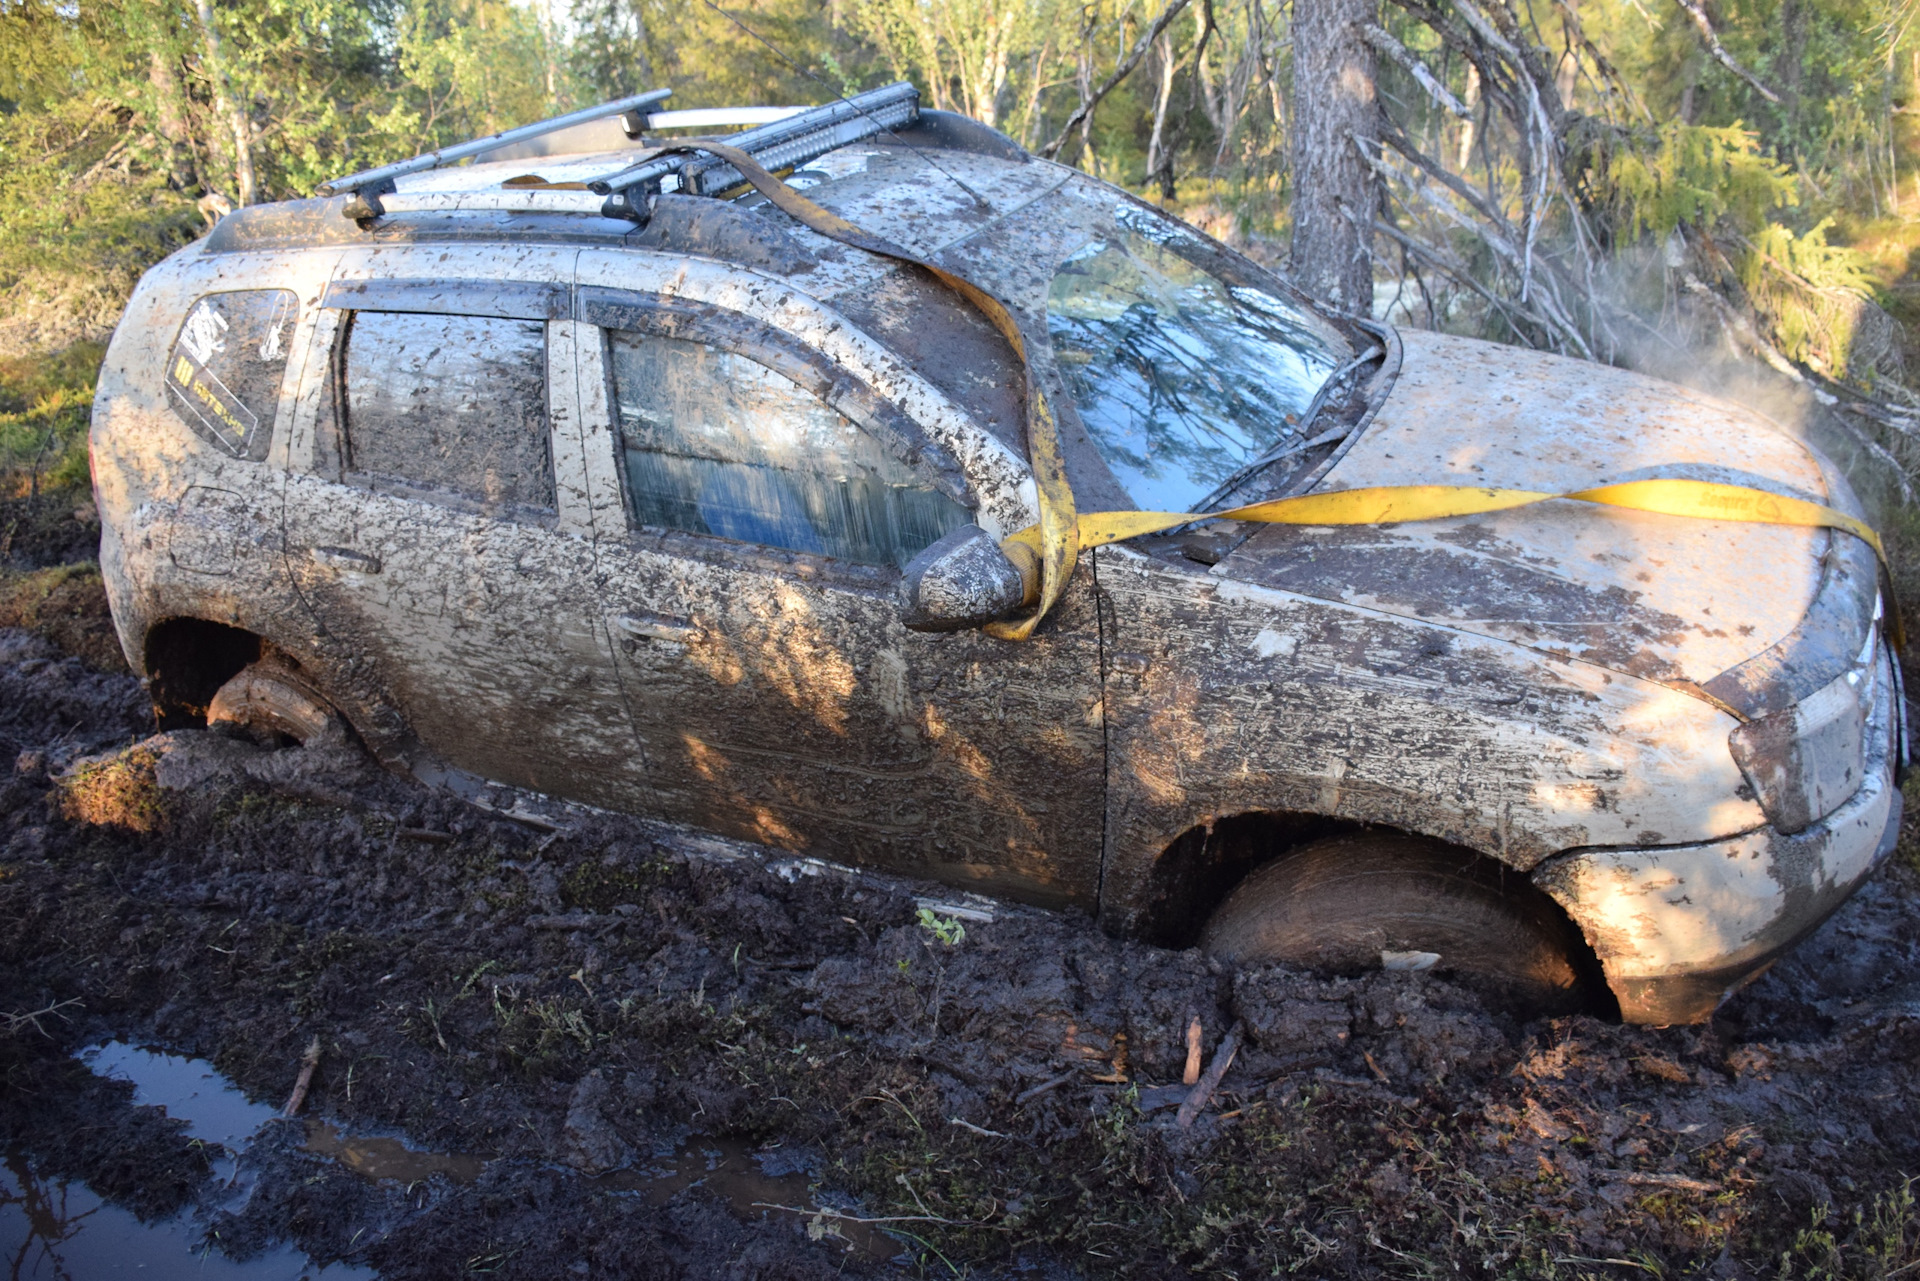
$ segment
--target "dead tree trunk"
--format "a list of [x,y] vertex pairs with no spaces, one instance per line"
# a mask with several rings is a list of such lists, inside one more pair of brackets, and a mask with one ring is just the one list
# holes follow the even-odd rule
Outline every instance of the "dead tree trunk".
[[1368,160],[1379,153],[1374,54],[1362,35],[1367,26],[1377,21],[1377,0],[1295,0],[1293,15],[1293,128],[1290,150],[1293,182],[1291,272],[1302,288],[1351,312],[1370,315],[1372,299],[1371,225],[1380,207],[1379,180]]

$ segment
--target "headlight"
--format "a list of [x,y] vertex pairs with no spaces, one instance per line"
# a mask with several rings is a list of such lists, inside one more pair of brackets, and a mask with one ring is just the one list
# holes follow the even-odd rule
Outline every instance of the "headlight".
[[1731,733],[1729,744],[1733,756],[1772,825],[1783,834],[1798,833],[1834,811],[1857,791],[1864,776],[1867,725],[1881,675],[1879,628],[1873,627],[1853,667],[1791,708],[1744,724]]

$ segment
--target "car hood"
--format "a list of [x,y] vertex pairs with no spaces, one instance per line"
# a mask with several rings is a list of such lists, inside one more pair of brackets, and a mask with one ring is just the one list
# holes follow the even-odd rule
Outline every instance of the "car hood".
[[[1263,527],[1214,568],[1215,573],[1297,593],[1448,625],[1666,683],[1704,684],[1782,643],[1800,625],[1822,584],[1822,558],[1835,534],[1822,530],[1677,518],[1564,501],[1476,516],[1379,527]],[[1455,484],[1558,492],[1659,475],[1743,484],[1858,510],[1843,481],[1804,444],[1752,411],[1677,386],[1602,365],[1431,333],[1405,332],[1402,372],[1374,419],[1316,489],[1317,493],[1382,485]]]

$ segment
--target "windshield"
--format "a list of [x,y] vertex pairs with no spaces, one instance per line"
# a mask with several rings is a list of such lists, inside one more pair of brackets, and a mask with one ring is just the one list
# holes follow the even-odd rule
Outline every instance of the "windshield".
[[1062,262],[1048,289],[1048,326],[1056,358],[1097,450],[1137,506],[1145,510],[1190,511],[1241,466],[1291,441],[1316,392],[1349,354],[1338,335],[1298,303],[1198,265],[1221,255],[1178,225],[1131,206],[1119,208],[1113,226]]

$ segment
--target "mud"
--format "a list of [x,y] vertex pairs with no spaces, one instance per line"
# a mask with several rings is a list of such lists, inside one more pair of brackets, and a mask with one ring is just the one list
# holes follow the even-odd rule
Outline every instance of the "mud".
[[[1888,1276],[1920,1260],[1920,1227],[1905,1178],[1920,1169],[1914,1107],[1920,1038],[1920,881],[1909,846],[1827,926],[1702,1028],[1632,1029],[1586,1017],[1519,1023],[1441,978],[1412,972],[1336,980],[1277,968],[1233,974],[1199,956],[1111,940],[1081,916],[955,902],[953,891],[838,871],[624,818],[583,813],[553,833],[509,822],[377,771],[355,750],[277,749],[188,729],[154,737],[139,685],[32,632],[0,630],[0,1139],[9,1190],[80,1188],[131,1222],[179,1225],[186,1246],[222,1257],[346,1265],[391,1279],[483,1272],[526,1277],[1496,1275]],[[300,1119],[270,1121],[236,1154],[78,1055],[110,1042],[206,1060],[262,1108],[284,1105],[315,1036],[322,1049]],[[1190,1128],[1179,1124],[1189,1027],[1198,1019],[1203,1064],[1237,1024],[1242,1048]]]

